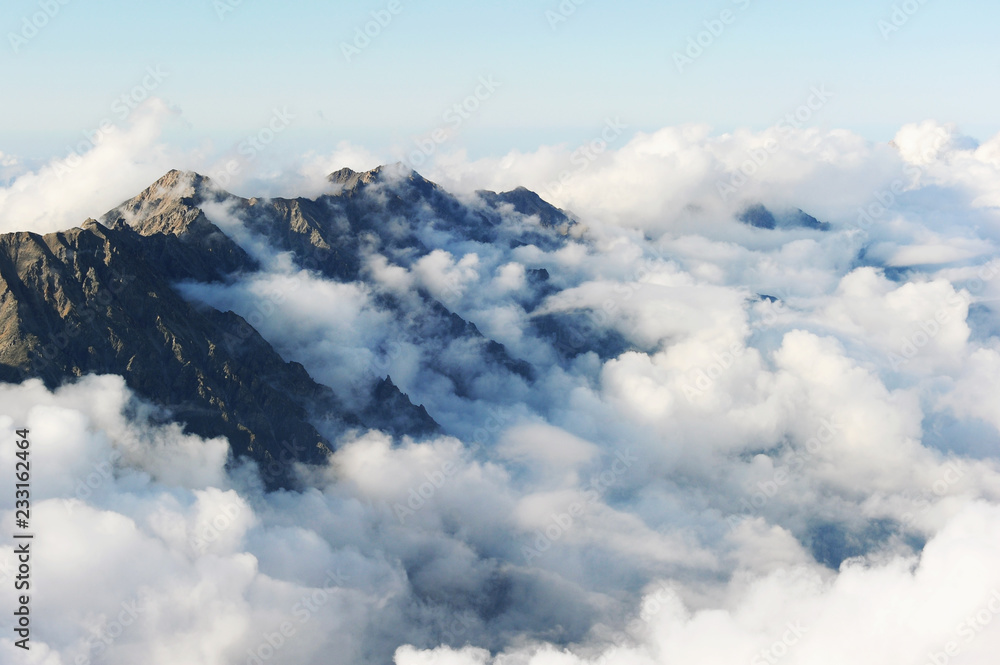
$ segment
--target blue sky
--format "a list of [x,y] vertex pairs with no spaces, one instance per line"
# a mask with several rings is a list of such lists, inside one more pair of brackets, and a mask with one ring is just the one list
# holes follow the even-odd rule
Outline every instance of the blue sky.
[[[178,0],[168,3],[115,0],[50,0],[59,11],[14,53],[10,35],[22,34],[24,18],[41,11],[38,0],[7,0],[0,23],[5,37],[0,52],[4,102],[0,107],[0,151],[35,159],[65,152],[65,144],[110,117],[115,100],[141,83],[149,66],[168,74],[153,92],[182,112],[169,137],[180,144],[227,147],[266,124],[274,107],[290,109],[296,120],[282,139],[287,149],[328,149],[344,139],[382,152],[442,125],[442,113],[474,91],[481,76],[493,77],[501,85],[462,126],[459,143],[476,156],[588,138],[609,117],[620,117],[634,132],[690,122],[708,122],[716,132],[767,127],[805,101],[811,86],[824,84],[836,97],[809,121],[819,126],[849,128],[873,140],[889,140],[901,124],[928,119],[955,122],[965,132],[983,140],[1000,130],[1000,93],[992,75],[1000,69],[1000,53],[995,35],[1000,8],[983,0],[908,0],[912,15],[885,38],[878,21],[891,21],[895,4],[881,1],[723,0],[702,3],[585,0],[563,21],[552,26],[546,12],[559,12],[560,0],[453,1],[399,0],[401,9],[364,50],[348,61],[341,49],[389,0],[329,3],[301,0]],[[721,33],[706,40],[703,53],[679,73],[675,56],[725,11],[732,12]],[[232,8],[220,17],[221,2]]]

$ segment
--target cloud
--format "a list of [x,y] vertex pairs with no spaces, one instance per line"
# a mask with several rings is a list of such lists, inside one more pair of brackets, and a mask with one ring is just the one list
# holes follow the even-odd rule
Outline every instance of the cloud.
[[89,217],[96,218],[122,201],[133,196],[174,166],[181,156],[162,142],[162,130],[176,118],[176,113],[161,100],[152,98],[131,113],[124,128],[108,125],[109,131],[95,131],[93,139],[83,140],[67,154],[53,159],[36,170],[20,174],[0,189],[0,213],[4,220],[4,232],[18,231],[53,232],[77,226]]
[[[780,662],[789,664],[854,662],[873,665],[895,659],[905,662],[936,662],[961,655],[970,662],[988,662],[990,651],[1000,643],[992,625],[1000,611],[1000,580],[990,564],[998,549],[996,507],[969,505],[926,547],[921,560],[901,558],[883,562],[856,561],[844,567],[835,578],[828,578],[807,566],[795,566],[760,577],[735,579],[726,589],[721,608],[692,608],[668,585],[649,592],[626,629],[610,637],[615,645],[561,649],[539,644],[516,648],[496,656],[475,648],[420,650],[404,647],[397,651],[396,662],[403,665],[410,663],[480,665],[520,662],[536,665],[577,665],[596,663],[744,662],[755,663]],[[956,564],[964,559],[969,565],[956,572]]]
[[[184,296],[244,315],[277,349],[358,408],[377,379],[388,375],[445,427],[446,434],[418,441],[374,431],[336,432],[336,451],[324,468],[299,469],[308,491],[263,493],[253,464],[229,459],[226,440],[201,440],[129,392],[119,377],[85,377],[50,392],[39,381],[0,387],[0,476],[12,475],[14,428],[31,429],[34,519],[49,542],[37,559],[38,652],[56,662],[244,663],[248,662],[485,664],[941,662],[938,654],[989,664],[999,645],[992,626],[1000,607],[1000,470],[994,444],[1000,437],[995,401],[1000,363],[995,199],[998,138],[976,145],[950,126],[931,122],[902,127],[893,145],[874,145],[839,129],[714,133],[699,125],[638,134],[584,162],[571,145],[472,161],[457,153],[436,155],[431,174],[473,206],[472,188],[540,187],[576,214],[588,231],[559,244],[478,241],[428,208],[378,219],[387,238],[417,238],[419,245],[365,244],[356,280],[328,279],[252,233],[233,205],[206,204],[205,213],[265,266],[224,283],[179,285]],[[131,195],[160,175],[114,177],[91,192],[103,164],[136,163],[140,175],[170,152],[156,150],[138,162],[127,155],[158,144],[157,124],[170,115],[152,106],[82,157],[92,166],[68,173],[64,200],[40,173],[23,175],[0,192],[0,204],[11,224],[46,228]],[[308,156],[263,190],[322,192],[321,172],[374,161],[368,152],[345,144],[329,157]],[[751,228],[733,217],[748,202],[807,211],[832,228]],[[486,338],[454,334],[438,305],[472,323]],[[262,157],[233,184],[254,188],[273,163]],[[2,528],[13,533],[14,497],[0,493]],[[505,229],[529,228],[532,222],[506,209]],[[377,200],[389,200],[396,182],[372,188]],[[8,541],[0,575],[13,564]],[[487,340],[503,343],[506,359]]]
[[12,155],[6,154],[0,151],[0,183],[5,185],[10,183],[14,178],[23,172],[23,167],[18,158]]

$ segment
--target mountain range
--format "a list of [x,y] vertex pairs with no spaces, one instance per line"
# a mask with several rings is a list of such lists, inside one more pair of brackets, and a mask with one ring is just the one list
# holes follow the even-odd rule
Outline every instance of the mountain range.
[[[262,322],[191,297],[191,286],[229,285],[267,273],[278,257],[323,280],[364,286],[404,340],[419,347],[433,381],[443,381],[455,399],[475,400],[478,388],[499,376],[530,384],[535,374],[531,361],[516,356],[456,311],[447,288],[434,294],[427,287],[387,290],[372,273],[372,256],[399,270],[411,271],[449,246],[474,253],[477,247],[533,248],[552,253],[584,232],[577,220],[525,188],[499,193],[484,190],[460,199],[398,163],[364,172],[342,169],[328,176],[328,192],[315,198],[245,198],[233,195],[198,173],[172,170],[136,196],[76,228],[52,234],[15,233],[0,235],[0,380],[14,382],[36,377],[50,388],[88,374],[120,374],[135,394],[162,408],[162,417],[183,423],[188,431],[204,437],[226,436],[234,459],[255,460],[270,487],[292,485],[292,463],[321,464],[342,434],[356,428],[381,430],[396,437],[421,437],[445,431],[429,411],[401,391],[382,365],[353,376],[346,387],[317,380],[304,365],[284,355],[254,325]],[[613,327],[594,328],[585,309],[552,311],[540,305],[558,290],[546,268],[527,269],[520,303],[527,315],[526,332],[550,343],[555,362],[570,362],[584,352],[611,359],[632,347]],[[741,222],[757,227],[800,226],[821,230],[827,226],[799,210],[776,216],[757,203],[738,216]],[[336,305],[316,301],[317,308]]]
[[[120,375],[137,395],[163,408],[163,416],[183,423],[190,432],[206,437],[227,436],[234,458],[246,457],[277,472],[265,479],[274,487],[290,483],[289,462],[322,463],[338,432],[357,427],[381,429],[396,436],[422,437],[442,429],[423,406],[415,405],[386,375],[353,384],[366,394],[344,402],[330,387],[317,382],[301,364],[287,361],[244,317],[184,298],[179,284],[228,282],[262,270],[262,263],[231,230],[227,233],[205,212],[222,209],[240,221],[243,231],[278,252],[290,252],[299,265],[340,283],[367,279],[360,258],[373,245],[393,261],[408,266],[435,249],[424,237],[430,222],[469,241],[558,247],[577,224],[572,218],[524,188],[504,193],[480,192],[474,201],[461,201],[412,171],[393,165],[359,173],[345,168],[329,176],[330,193],[314,199],[245,199],[224,191],[203,175],[172,170],[135,197],[77,228],[50,234],[16,233],[0,235],[0,381],[42,380],[49,388],[90,373]],[[382,305],[397,314],[413,332],[444,345],[460,340],[474,347],[489,364],[530,379],[531,367],[424,291],[416,308],[384,293]],[[476,378],[456,368],[443,368],[461,395]],[[503,221],[513,213],[532,221],[518,229]]]

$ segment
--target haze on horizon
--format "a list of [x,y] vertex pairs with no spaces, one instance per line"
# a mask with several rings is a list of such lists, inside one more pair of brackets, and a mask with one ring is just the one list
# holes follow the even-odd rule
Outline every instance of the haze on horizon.
[[105,120],[121,123],[136,99],[155,94],[184,118],[170,132],[171,144],[219,154],[267,125],[274,109],[287,109],[296,117],[272,149],[277,153],[330,152],[342,141],[364,146],[387,162],[439,125],[447,111],[473,94],[484,76],[501,84],[449,138],[448,152],[465,149],[475,158],[567,142],[575,145],[587,142],[609,117],[620,117],[633,133],[692,123],[707,123],[718,134],[741,128],[762,131],[802,104],[812,86],[826,85],[837,97],[808,123],[811,127],[848,129],[878,143],[888,141],[903,124],[928,120],[953,123],[982,142],[1000,130],[996,114],[1000,92],[982,76],[1000,65],[992,34],[1000,9],[985,0],[872,2],[867,1],[767,3],[757,0],[721,0],[712,4],[562,0],[461,3],[456,1],[332,3],[297,0],[279,5],[248,0],[181,0],[168,5],[107,0],[96,4],[65,0],[11,0],[0,26],[5,105],[0,105],[0,152],[31,166],[58,156]]

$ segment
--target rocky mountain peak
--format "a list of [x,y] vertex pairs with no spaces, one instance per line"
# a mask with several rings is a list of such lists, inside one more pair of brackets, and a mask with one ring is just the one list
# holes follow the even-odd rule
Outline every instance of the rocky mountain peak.
[[137,198],[145,200],[188,200],[192,202],[202,200],[209,194],[213,194],[221,191],[211,179],[196,172],[172,169],[142,192]]
[[515,212],[527,216],[537,216],[543,226],[559,230],[565,236],[577,223],[567,213],[543,200],[537,193],[524,187],[518,187],[513,190],[500,193],[487,190],[479,190],[475,193],[488,204],[494,206],[506,204],[512,206]]
[[405,184],[422,189],[437,189],[436,185],[426,179],[417,172],[400,162],[389,164],[381,165],[367,171],[358,172],[348,168],[343,168],[330,174],[327,179],[334,184],[341,185],[341,192],[356,192],[367,186],[375,184],[383,184],[394,185]]
[[[421,340],[428,349],[425,369],[452,384],[457,399],[473,399],[483,372],[504,373],[530,383],[533,369],[425,289],[401,297],[372,283],[362,260],[375,247],[386,261],[406,269],[435,250],[438,237],[514,247],[530,244],[552,250],[562,245],[569,217],[527,189],[482,194],[479,203],[457,198],[400,163],[360,172],[342,168],[329,177],[342,191],[314,199],[245,199],[220,190],[210,179],[190,171],[173,170],[97,220],[87,219],[79,227],[55,234],[14,233],[0,236],[0,380],[14,381],[38,377],[51,387],[87,374],[117,374],[139,396],[161,406],[193,432],[206,437],[226,436],[234,453],[270,467],[284,459],[269,483],[281,486],[289,477],[292,461],[322,462],[338,436],[357,427],[376,428],[397,436],[422,436],[441,431],[431,414],[379,370],[361,374],[349,387],[318,384],[285,346],[278,350],[241,315],[188,296],[191,283],[226,288],[262,268],[242,245],[246,234],[229,236],[213,220],[230,230],[231,217],[271,251],[290,253],[299,265],[332,281],[364,283],[374,290],[378,310],[393,320],[394,336]],[[421,383],[410,380],[406,389],[416,395]],[[456,348],[469,362],[454,363]],[[291,460],[286,459],[285,444],[295,448]],[[538,216],[541,224],[523,218]]]

